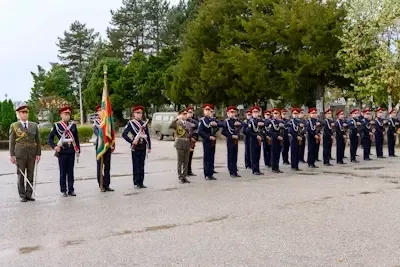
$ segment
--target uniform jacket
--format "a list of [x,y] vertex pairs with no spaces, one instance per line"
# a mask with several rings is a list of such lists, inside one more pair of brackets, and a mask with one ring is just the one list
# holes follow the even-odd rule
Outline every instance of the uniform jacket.
[[176,149],[183,150],[187,150],[191,148],[190,143],[191,142],[189,134],[190,129],[188,128],[190,127],[189,122],[177,119],[171,123],[170,128],[174,129],[175,131],[175,139],[174,146]]
[[[137,134],[139,134],[140,128],[135,122],[137,122],[142,126],[145,122],[141,120],[132,120],[127,123],[121,136],[130,144],[132,144]],[[145,150],[147,145],[147,149],[151,149],[151,141],[149,131],[147,125],[145,125],[147,126],[143,129],[146,136],[145,140],[139,140],[138,145],[136,145],[135,149],[140,150]],[[128,135],[131,134],[132,138]]]
[[40,134],[39,129],[36,123],[32,122],[27,123],[28,129],[25,129],[21,122],[16,122],[11,124],[10,128],[9,147],[10,155],[21,159],[25,159],[33,157],[40,156],[41,154],[41,145]]
[[[56,122],[58,123],[55,123],[49,135],[48,140],[48,144],[54,149],[57,145],[58,144],[54,142],[54,137],[58,137],[58,141],[64,133],[65,131],[64,127],[62,126],[60,122]],[[62,147],[60,154],[74,154],[75,152],[74,147],[68,143],[72,143],[72,138],[68,138],[68,136],[67,135],[63,142]],[[74,140],[80,152],[80,144],[79,140],[78,131],[76,125],[74,124],[71,125],[71,121],[68,125],[73,136],[73,140]]]

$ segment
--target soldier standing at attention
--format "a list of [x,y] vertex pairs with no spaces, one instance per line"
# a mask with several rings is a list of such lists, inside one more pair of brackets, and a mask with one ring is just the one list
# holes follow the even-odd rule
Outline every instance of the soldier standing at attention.
[[302,140],[302,138],[299,134],[299,129],[302,125],[302,122],[298,119],[298,115],[300,111],[300,109],[296,108],[292,108],[292,119],[289,121],[288,126],[289,135],[290,141],[290,145],[291,165],[291,169],[295,171],[300,171],[299,167],[299,162],[298,158],[300,145]]
[[213,164],[214,160],[212,159],[213,155],[212,147],[215,146],[216,141],[216,137],[213,132],[213,127],[217,127],[217,122],[212,120],[211,115],[212,117],[212,111],[214,107],[212,104],[205,104],[202,106],[203,110],[204,117],[200,119],[197,132],[202,139],[203,147],[203,161],[204,175],[206,180],[217,180],[214,176],[214,168]]
[[399,126],[399,122],[397,118],[397,110],[395,109],[393,109],[389,111],[389,119],[388,124],[389,126],[387,131],[388,147],[388,153],[389,157],[397,157],[395,154],[395,153],[396,133]]
[[[213,122],[211,129],[211,131],[213,136],[216,137],[217,133],[220,129],[220,127],[223,127],[219,121],[217,119],[215,115],[215,111],[213,107],[212,109],[211,112],[211,121],[216,123],[216,125],[215,127]],[[212,162],[213,174],[217,174],[218,172],[215,171],[215,160],[216,144],[216,140],[212,142],[212,157],[211,155]]]
[[277,173],[282,173],[279,168],[280,154],[281,154],[282,146],[284,131],[284,125],[282,119],[281,121],[280,112],[279,108],[275,108],[271,110],[272,114],[272,119],[270,122],[270,128],[271,146],[271,166],[272,172]]
[[353,109],[350,113],[352,118],[348,121],[349,128],[350,132],[349,136],[350,142],[350,154],[351,162],[354,163],[358,163],[360,162],[356,160],[357,150],[359,139],[360,137],[359,128],[361,124],[358,119],[359,115],[359,110],[357,109]]
[[189,128],[192,127],[187,120],[187,110],[181,110],[178,114],[177,119],[172,122],[170,128],[175,130],[175,141],[174,146],[177,152],[177,169],[179,182],[182,184],[191,182],[187,180],[188,172],[188,167],[189,157],[191,145],[191,138],[189,134]]
[[343,110],[338,110],[336,114],[337,118],[338,117],[335,125],[336,129],[336,152],[337,164],[346,164],[343,162],[345,150],[346,134],[345,129],[348,125],[347,124],[344,120],[344,114]]
[[196,131],[196,130],[198,126],[198,121],[196,121],[193,117],[193,108],[189,106],[189,107],[186,108],[187,114],[187,121],[193,125],[193,127],[194,128],[190,129],[191,141],[192,142],[190,151],[189,155],[188,170],[188,176],[195,176],[197,175],[193,173],[192,168],[192,160],[196,142],[197,142],[198,138]]
[[333,166],[330,162],[331,157],[331,153],[334,135],[333,128],[335,124],[332,119],[332,110],[328,108],[325,112],[325,119],[323,133],[323,162],[325,166]]
[[[17,114],[20,121],[11,124],[10,129],[9,145],[10,159],[11,163],[17,165],[18,189],[19,194],[21,202],[34,201],[36,200],[32,196],[33,190],[31,186],[33,186],[35,163],[40,161],[41,151],[41,144],[39,128],[35,122],[28,122],[29,107],[25,105],[22,105],[16,109]],[[27,183],[25,187],[25,179],[21,172],[28,174],[26,176],[31,185]]]
[[[305,153],[306,139],[307,139],[305,135],[304,134],[303,138],[299,151],[299,162],[304,163],[306,163],[304,159]],[[307,122],[304,117],[304,110],[300,108],[299,119],[305,126],[307,123]],[[304,125],[302,132],[306,133],[306,128]]]
[[[97,180],[100,188],[101,188],[101,192],[114,191],[114,190],[109,187],[110,185],[110,178],[111,158],[111,154],[113,153],[115,149],[115,145],[114,145],[108,149],[103,155],[103,170],[100,170],[101,166],[101,160],[97,160]],[[93,127],[93,131],[96,137],[96,138],[95,148],[97,152],[98,142],[99,133],[100,129],[101,121],[100,117],[101,105],[96,106],[96,118],[94,121]],[[100,183],[100,173],[103,172],[103,184],[101,187]]]
[[290,165],[289,158],[289,154],[290,142],[288,134],[288,129],[287,125],[288,125],[290,120],[288,118],[288,112],[286,109],[282,109],[284,110],[281,110],[281,121],[282,119],[284,126],[285,124],[285,130],[284,134],[282,152],[282,156],[283,164],[286,165]]
[[316,157],[316,152],[317,140],[319,141],[320,137],[317,133],[317,132],[316,128],[319,127],[319,123],[317,117],[317,109],[315,108],[310,108],[309,111],[310,118],[308,119],[307,124],[308,147],[308,155],[307,162],[309,167],[312,168],[319,168],[315,165]]
[[370,109],[366,109],[364,110],[363,111],[363,120],[361,121],[362,125],[361,126],[363,150],[363,157],[365,161],[370,161],[370,155],[371,145],[373,137],[373,135],[371,127],[371,118]]
[[264,113],[264,129],[263,148],[263,153],[264,163],[266,167],[271,168],[271,138],[269,135],[270,127],[271,115],[271,111],[269,110],[265,110]]
[[[61,121],[57,123],[55,123],[52,129],[48,138],[48,143],[52,148],[55,152],[55,154],[58,158],[60,173],[60,190],[64,197],[71,196],[76,196],[74,189],[74,172],[75,156],[79,158],[80,151],[80,147],[77,127],[74,123],[70,122],[70,117],[72,109],[71,107],[64,107],[59,110]],[[57,136],[59,141],[56,145],[54,142],[54,137]],[[67,179],[68,181],[68,188],[67,186]],[[69,193],[67,195],[67,188]]]
[[236,119],[237,114],[237,110],[236,106],[229,106],[226,110],[228,118],[224,122],[222,133],[226,138],[227,146],[227,159],[228,169],[231,177],[233,178],[242,177],[238,174],[237,163],[238,147],[239,135],[242,123]]
[[251,108],[252,113],[252,117],[253,117],[248,123],[246,131],[248,136],[250,137],[250,158],[252,171],[254,175],[261,175],[264,174],[260,172],[259,164],[261,153],[262,138],[262,134],[261,127],[264,127],[264,123],[259,119],[258,120],[260,109],[258,106],[255,106]]
[[375,134],[375,140],[376,152],[377,158],[385,158],[383,155],[383,151],[384,131],[384,125],[388,123],[383,120],[383,112],[386,110],[383,108],[378,108],[376,111],[375,127],[375,131],[374,136]]
[[[121,136],[131,145],[131,151],[133,171],[133,178],[134,188],[139,189],[148,188],[143,184],[144,180],[144,169],[146,156],[146,152],[151,153],[151,141],[149,131],[147,126],[147,122],[142,121],[142,119],[144,108],[143,106],[134,106],[132,109],[133,119],[128,122]],[[133,136],[132,140],[129,136],[129,132]]]
[[242,124],[244,137],[245,153],[245,168],[251,168],[250,147],[250,137],[251,136],[247,135],[247,127],[252,117],[252,114],[250,108],[246,113],[246,119]]

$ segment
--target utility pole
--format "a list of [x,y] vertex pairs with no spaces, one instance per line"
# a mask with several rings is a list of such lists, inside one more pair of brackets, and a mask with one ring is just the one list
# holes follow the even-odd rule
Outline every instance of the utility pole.
[[82,97],[82,83],[80,78],[79,81],[79,96],[80,112],[80,124],[82,125],[84,124],[83,111],[83,106],[82,102],[83,104]]

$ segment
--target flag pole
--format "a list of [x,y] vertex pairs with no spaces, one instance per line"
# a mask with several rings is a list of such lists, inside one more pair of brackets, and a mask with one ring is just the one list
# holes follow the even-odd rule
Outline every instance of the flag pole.
[[[103,176],[104,158],[104,153],[101,157],[100,162],[100,191],[104,190],[103,189],[103,181],[104,177]],[[105,65],[103,66],[104,76],[104,84],[103,93],[104,95],[104,90],[107,90],[107,65]],[[106,107],[102,106],[102,114],[106,113],[105,112]],[[104,118],[102,116],[101,120],[103,121]],[[104,102],[104,99],[103,100]]]

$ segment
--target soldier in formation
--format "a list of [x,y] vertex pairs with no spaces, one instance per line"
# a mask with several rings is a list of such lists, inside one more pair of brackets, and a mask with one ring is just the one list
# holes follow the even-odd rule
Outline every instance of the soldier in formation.
[[261,119],[259,119],[260,108],[257,106],[251,107],[252,115],[252,119],[248,123],[246,130],[246,134],[250,137],[250,157],[252,173],[255,175],[262,175],[260,169],[259,164],[261,153],[261,148],[263,136],[262,129],[265,126]]

